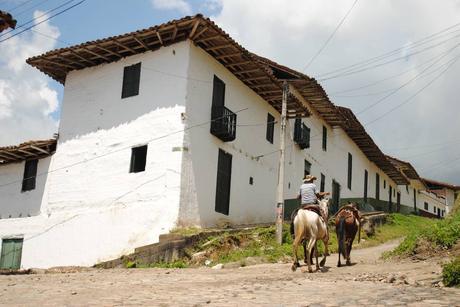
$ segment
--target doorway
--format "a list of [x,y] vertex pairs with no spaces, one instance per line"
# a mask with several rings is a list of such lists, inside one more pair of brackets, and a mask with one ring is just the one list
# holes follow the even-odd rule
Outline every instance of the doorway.
[[339,208],[340,202],[340,185],[337,181],[333,180],[332,183],[332,202],[331,207],[330,214],[333,214],[337,212]]
[[19,269],[21,265],[22,247],[23,243],[23,239],[22,238],[18,239],[2,239],[2,245],[0,261],[0,269]]

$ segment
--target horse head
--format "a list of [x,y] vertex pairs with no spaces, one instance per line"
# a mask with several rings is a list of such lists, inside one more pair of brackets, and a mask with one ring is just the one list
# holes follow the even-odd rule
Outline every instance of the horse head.
[[330,199],[326,197],[324,197],[324,198],[318,201],[319,205],[321,209],[325,214],[326,217],[328,217],[329,211]]

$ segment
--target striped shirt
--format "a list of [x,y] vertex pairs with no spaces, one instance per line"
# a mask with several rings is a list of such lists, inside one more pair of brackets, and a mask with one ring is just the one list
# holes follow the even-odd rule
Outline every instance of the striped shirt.
[[317,189],[315,184],[313,183],[305,183],[300,186],[301,205],[310,204],[314,204],[317,202],[317,198],[316,193],[317,195]]

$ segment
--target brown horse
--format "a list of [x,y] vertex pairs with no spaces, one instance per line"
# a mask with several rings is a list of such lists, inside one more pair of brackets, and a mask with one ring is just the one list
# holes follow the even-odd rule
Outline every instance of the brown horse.
[[359,211],[355,208],[356,204],[350,204],[341,208],[337,214],[335,219],[336,231],[338,243],[338,262],[337,266],[340,267],[341,265],[341,254],[346,260],[346,265],[351,265],[350,256],[351,251],[353,242],[357,232],[358,232],[358,244],[360,240],[360,231],[361,227]]

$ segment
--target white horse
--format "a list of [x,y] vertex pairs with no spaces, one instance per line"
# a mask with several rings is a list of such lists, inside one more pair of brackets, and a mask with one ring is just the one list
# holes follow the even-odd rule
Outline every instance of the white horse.
[[329,238],[327,226],[328,210],[330,200],[326,198],[322,200],[319,200],[319,206],[325,219],[313,211],[303,209],[299,210],[294,220],[294,230],[295,238],[293,244],[294,258],[294,262],[291,269],[294,271],[300,266],[297,253],[299,244],[305,239],[308,243],[307,244],[305,259],[307,259],[308,271],[312,273],[311,262],[311,254],[313,247],[315,247],[316,267],[319,270],[318,258],[316,244],[317,240],[323,241],[325,248],[325,252],[320,264],[322,266],[324,266],[328,252],[328,242]]

